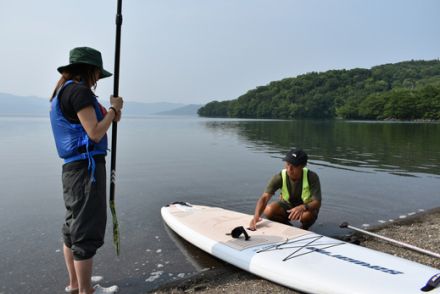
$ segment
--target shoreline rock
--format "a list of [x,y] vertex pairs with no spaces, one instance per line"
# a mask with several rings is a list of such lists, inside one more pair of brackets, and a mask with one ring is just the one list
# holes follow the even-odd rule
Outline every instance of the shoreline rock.
[[[440,249],[440,207],[434,209],[416,214],[390,223],[374,227],[369,230],[378,234],[428,250],[438,253]],[[440,259],[392,244],[373,237],[365,237],[360,243],[365,247],[384,252],[423,264],[440,269]]]
[[[175,294],[186,293],[226,293],[230,294],[253,293],[279,293],[300,294],[300,293],[271,282],[227,264],[224,265],[226,266],[205,271],[183,280],[172,282],[150,292],[158,294],[171,293]],[[384,236],[435,252],[438,252],[440,248],[440,207],[427,211],[418,213],[403,219],[373,227],[368,230],[377,234]],[[440,269],[440,258],[433,257],[402,247],[394,245],[385,241],[356,232],[350,235],[351,239],[359,241],[361,246],[384,252],[436,268]]]

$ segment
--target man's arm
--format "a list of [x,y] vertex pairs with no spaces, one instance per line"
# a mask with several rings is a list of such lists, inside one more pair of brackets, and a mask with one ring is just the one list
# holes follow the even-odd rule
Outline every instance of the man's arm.
[[276,173],[270,180],[265,189],[265,190],[258,200],[256,206],[254,216],[249,225],[249,229],[252,230],[256,230],[256,226],[257,222],[261,221],[261,216],[263,213],[269,201],[276,191],[281,188],[282,182],[282,180],[281,173]]
[[264,192],[257,202],[255,210],[254,216],[249,225],[249,229],[254,231],[256,228],[257,222],[261,221],[261,216],[263,213],[270,199],[270,198],[274,195],[267,192]]
[[313,211],[319,209],[321,205],[321,201],[319,200],[314,199],[306,204],[302,204],[295,207],[287,211],[289,214],[288,218],[291,220],[300,220],[303,214],[303,213]]

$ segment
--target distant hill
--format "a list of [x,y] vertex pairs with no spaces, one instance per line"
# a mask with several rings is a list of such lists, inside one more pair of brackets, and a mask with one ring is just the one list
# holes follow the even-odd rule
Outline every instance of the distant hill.
[[[0,115],[40,115],[44,116],[48,115],[50,108],[49,98],[44,98],[32,96],[21,96],[5,93],[0,93]],[[124,110],[123,112],[124,116],[140,116],[156,114],[179,115],[195,115],[200,105],[197,105],[197,110],[195,105],[188,105],[180,103],[159,102],[155,103],[147,103],[126,101],[124,104]],[[103,105],[108,107],[108,103],[106,100]]]
[[356,119],[385,120],[389,119],[410,120],[422,119],[427,120],[440,120],[440,60],[420,61],[411,60],[392,64],[385,64],[366,69],[358,68],[347,70],[331,70],[324,72],[313,72],[291,78],[271,82],[267,85],[253,89],[233,100],[223,101],[213,101],[198,110],[199,116],[214,117],[252,118],[299,119],[303,118],[326,119],[333,118]]
[[44,98],[32,96],[18,96],[10,94],[4,93],[0,93],[0,115],[47,115],[50,109],[49,98]]
[[124,106],[123,115],[137,116],[148,115],[156,114],[160,112],[168,111],[185,106],[185,104],[164,102],[151,103],[133,102],[128,101],[124,102]]
[[155,114],[162,115],[174,115],[193,116],[197,116],[197,111],[203,106],[201,105],[195,104],[192,104],[188,105],[171,110],[159,112]]

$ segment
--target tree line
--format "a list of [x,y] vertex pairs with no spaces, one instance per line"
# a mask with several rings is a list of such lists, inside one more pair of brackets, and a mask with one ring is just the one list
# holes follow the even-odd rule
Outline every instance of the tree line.
[[410,120],[420,119],[429,120],[440,120],[440,60],[422,61],[411,60],[392,64],[385,64],[367,69],[357,68],[349,70],[331,70],[319,73],[313,72],[295,77],[271,82],[267,85],[258,87],[233,100],[210,102],[198,110],[199,116],[212,117],[289,119],[329,119],[334,118],[383,120],[387,119]]

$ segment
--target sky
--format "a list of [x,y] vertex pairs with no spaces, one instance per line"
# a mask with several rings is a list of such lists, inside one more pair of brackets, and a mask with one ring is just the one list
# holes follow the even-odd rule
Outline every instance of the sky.
[[[320,72],[335,69],[368,68],[377,65],[415,59],[431,60],[440,58],[440,1],[436,0],[123,0],[123,15],[119,95],[127,101],[148,102],[170,102],[188,104],[204,104],[214,100],[220,101],[236,99],[247,91],[274,81],[311,72]],[[0,92],[24,96],[49,97],[59,76],[57,67],[68,64],[69,52],[73,47],[90,46],[102,52],[105,68],[112,73],[114,66],[116,0],[38,0],[0,0]],[[98,82],[97,95],[107,97],[113,92],[113,77]]]

